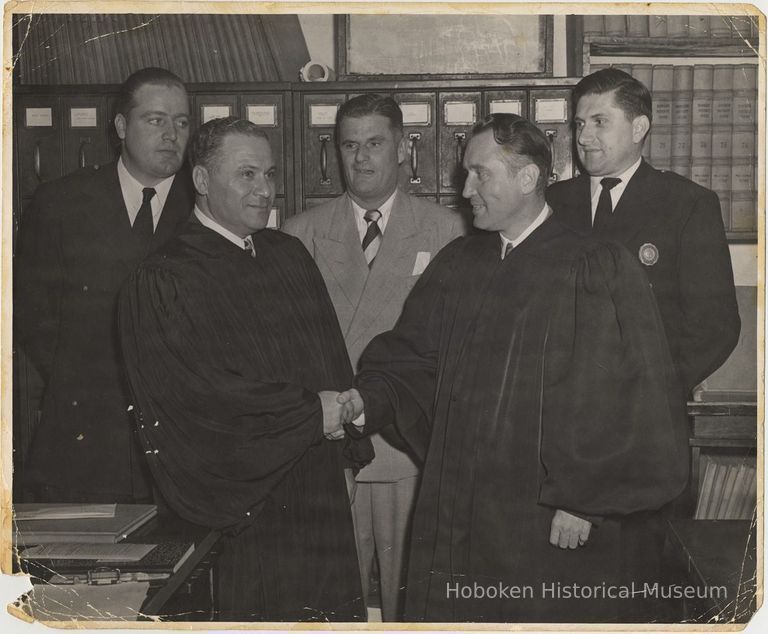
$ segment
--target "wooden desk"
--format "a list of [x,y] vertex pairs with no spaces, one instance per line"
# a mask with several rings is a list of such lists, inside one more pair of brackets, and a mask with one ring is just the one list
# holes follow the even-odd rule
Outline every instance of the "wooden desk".
[[[667,545],[672,565],[679,574],[676,582],[710,590],[710,597],[686,600],[684,613],[680,618],[687,622],[710,623],[746,623],[756,611],[756,526],[754,522],[738,520],[671,520],[668,528]],[[715,590],[724,587],[724,592]]]

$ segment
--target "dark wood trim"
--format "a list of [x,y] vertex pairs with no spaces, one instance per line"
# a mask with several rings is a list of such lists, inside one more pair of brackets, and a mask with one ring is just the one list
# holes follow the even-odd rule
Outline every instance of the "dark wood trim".
[[756,57],[759,46],[757,39],[705,38],[660,38],[638,37],[586,36],[584,40],[585,45],[589,45],[591,56],[606,56],[675,57],[683,56],[690,57]]
[[583,76],[584,71],[582,55],[583,28],[583,15],[566,15],[566,49],[567,61],[566,71],[569,77],[579,77]]

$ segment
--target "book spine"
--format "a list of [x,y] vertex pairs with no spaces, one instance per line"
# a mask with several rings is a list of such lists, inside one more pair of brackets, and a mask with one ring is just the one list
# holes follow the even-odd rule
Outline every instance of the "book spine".
[[689,35],[688,22],[688,16],[671,15],[667,17],[667,36],[673,38],[682,37],[686,37]]
[[626,28],[626,15],[605,15],[605,34],[609,36],[625,36],[627,31]]
[[674,67],[673,74],[672,130],[671,169],[677,173],[687,178],[691,176],[691,133],[693,86],[693,66],[682,65]]
[[733,80],[733,123],[731,144],[732,158],[731,181],[731,228],[735,231],[756,231],[756,202],[755,172],[756,134],[757,70],[754,65],[739,65],[734,67]]
[[649,18],[645,15],[629,15],[627,18],[627,35],[631,37],[649,37]]
[[669,65],[655,65],[653,69],[652,77],[653,95],[653,133],[650,140],[650,156],[652,164],[659,169],[669,169],[671,162],[671,135],[672,113],[673,77],[673,67]]
[[664,15],[649,15],[649,37],[667,37],[667,33],[668,29],[667,24],[668,16]]
[[710,36],[713,38],[731,38],[731,31],[730,20],[727,16],[712,15],[710,21]]
[[693,83],[691,125],[691,180],[707,188],[711,187],[712,131],[713,65],[696,65],[693,71]]
[[719,199],[724,226],[727,232],[731,230],[731,163],[730,159],[723,160],[713,158],[711,172],[711,188],[717,195]]

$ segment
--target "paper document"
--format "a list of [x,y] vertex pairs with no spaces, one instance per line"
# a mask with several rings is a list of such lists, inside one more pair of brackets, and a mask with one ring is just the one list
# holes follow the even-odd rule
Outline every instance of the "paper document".
[[18,521],[27,520],[49,520],[99,518],[110,518],[115,516],[117,504],[49,504],[24,503],[14,505],[14,519]]
[[31,547],[24,550],[21,554],[22,559],[78,559],[87,560],[131,562],[140,560],[156,547],[155,544],[111,543],[50,543]]

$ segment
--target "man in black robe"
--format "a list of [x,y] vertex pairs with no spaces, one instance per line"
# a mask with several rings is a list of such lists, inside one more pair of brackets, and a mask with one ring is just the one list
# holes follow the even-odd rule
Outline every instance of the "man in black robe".
[[204,124],[192,139],[190,153],[197,198],[194,216],[175,240],[146,261],[129,280],[121,296],[119,317],[123,348],[143,445],[155,479],[171,507],[188,521],[226,531],[218,561],[219,619],[224,620],[352,621],[365,619],[351,519],[344,478],[341,445],[324,439],[341,437],[336,390],[351,382],[351,369],[335,314],[319,271],[298,239],[265,229],[274,197],[275,166],[266,135],[250,122],[227,117]]
[[622,246],[583,238],[553,219],[543,197],[551,158],[547,139],[533,124],[515,115],[497,114],[478,125],[463,160],[468,173],[464,194],[473,204],[474,226],[484,232],[454,241],[442,250],[413,289],[396,328],[375,338],[363,355],[355,388],[341,395],[347,420],[365,410],[364,434],[393,421],[425,461],[413,528],[405,611],[406,621],[610,622],[621,618],[633,576],[627,555],[643,541],[643,516],[677,496],[686,484],[688,469],[684,406],[651,289],[640,267]]

